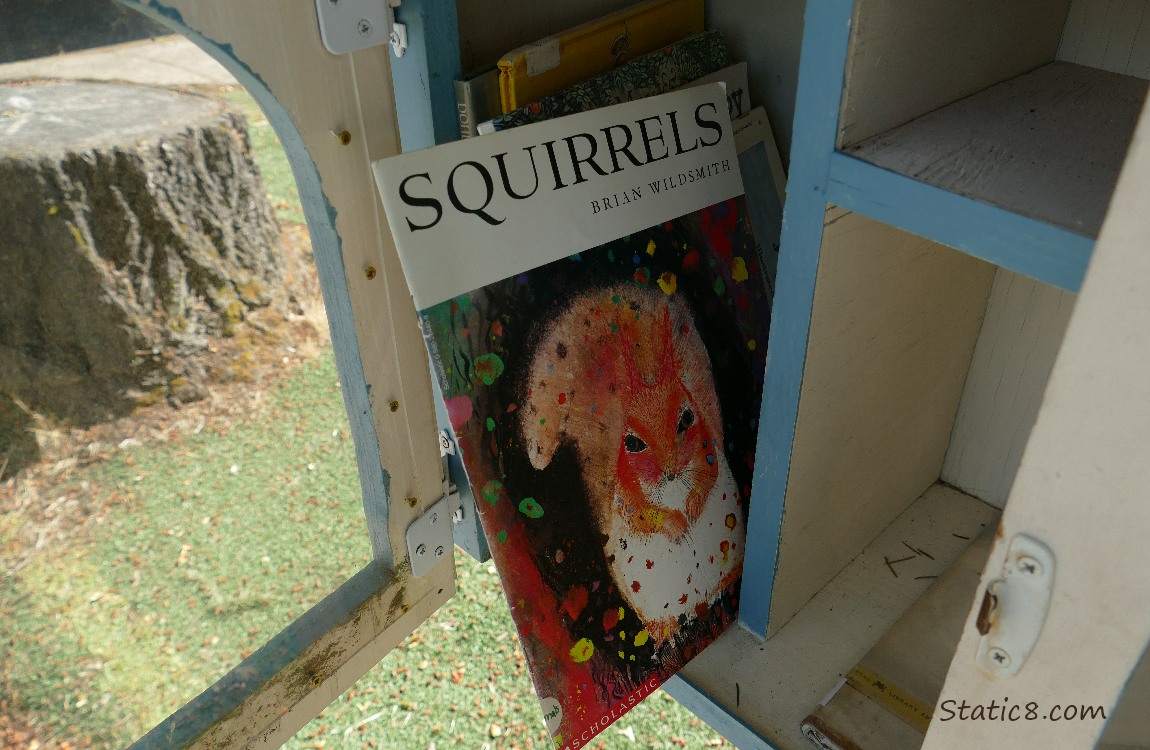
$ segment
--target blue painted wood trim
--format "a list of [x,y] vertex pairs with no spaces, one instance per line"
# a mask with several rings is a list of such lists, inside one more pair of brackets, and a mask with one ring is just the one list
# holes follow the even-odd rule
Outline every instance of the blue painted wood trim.
[[[454,92],[454,80],[461,78],[457,14],[455,0],[405,0],[397,10],[397,21],[407,24],[409,47],[404,57],[391,59],[392,77],[401,139],[404,152],[460,139],[460,134]],[[452,526],[455,544],[481,562],[491,558],[487,542],[479,522],[474,500],[459,452],[448,457],[448,475],[459,490],[464,519]],[[434,374],[431,379],[439,431],[452,432]]]
[[[175,750],[189,746],[199,737],[241,706],[267,683],[302,659],[310,646],[331,630],[350,621],[386,589],[392,580],[390,570],[379,560],[374,560],[206,690],[178,710],[130,746],[130,750]],[[315,675],[324,680],[331,675]]]
[[353,438],[367,525],[375,558],[392,568],[394,561],[388,528],[389,473],[382,467],[380,445],[374,422],[353,316],[349,290],[344,272],[342,241],[335,228],[337,213],[324,192],[322,178],[293,119],[259,75],[237,56],[230,45],[218,43],[187,25],[178,11],[155,0],[117,0],[125,5],[141,12],[187,38],[219,62],[242,84],[258,103],[280,139],[292,168],[310,235],[320,283],[331,331],[332,344]]
[[778,750],[770,742],[723,705],[718,703],[709,695],[683,676],[675,675],[662,685],[662,689],[687,708],[740,750]]
[[403,57],[392,56],[391,63],[396,109],[403,150],[410,151],[460,139],[453,82],[461,77],[458,24],[455,0],[404,0],[396,11],[397,22],[406,24],[409,46]]
[[776,293],[773,309],[750,514],[740,611],[741,625],[762,636],[766,632],[775,573],[793,439],[795,430],[826,205],[825,195],[831,156],[835,150],[854,0],[821,0],[807,3],[796,102],[787,203],[784,210]]
[[838,151],[832,158],[830,179],[826,197],[829,202],[1066,290],[1077,293],[1081,285],[1094,244],[1093,239],[887,170]]

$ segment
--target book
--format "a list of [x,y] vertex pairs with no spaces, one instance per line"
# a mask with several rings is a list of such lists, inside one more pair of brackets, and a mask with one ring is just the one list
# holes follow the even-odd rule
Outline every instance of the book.
[[372,166],[486,534],[555,747],[579,749],[655,689],[722,633],[736,618],[770,315],[750,228],[723,87],[710,84],[380,160]]
[[645,54],[703,31],[703,0],[648,0],[513,50],[499,60],[502,108],[506,113],[616,66],[636,56]]
[[[758,251],[759,263],[766,284],[768,300],[772,305],[775,292],[785,194],[785,177],[772,131],[763,108],[757,107],[749,113],[732,121],[747,203]],[[731,91],[728,87],[728,103],[731,104]]]
[[461,138],[470,138],[478,134],[476,129],[477,125],[499,115],[502,111],[500,100],[499,83],[500,72],[497,66],[491,65],[454,82],[457,112]]
[[727,67],[729,59],[725,43],[719,31],[708,31],[667,46],[600,74],[579,82],[508,113],[495,117],[482,133],[494,132],[657,94],[665,93]]
[[992,541],[994,527],[988,527],[904,614],[815,710],[802,721],[801,731],[819,750],[917,750],[922,744],[975,595]]
[[[703,76],[689,79],[679,87],[721,82],[726,86],[728,113],[733,122],[747,115],[751,109],[749,101],[749,86],[747,72],[747,62],[737,63]],[[736,126],[736,138],[738,138],[738,130]]]

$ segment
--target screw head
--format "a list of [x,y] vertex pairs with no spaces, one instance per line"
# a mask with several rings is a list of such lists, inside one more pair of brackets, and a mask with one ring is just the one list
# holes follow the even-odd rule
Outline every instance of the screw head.
[[374,266],[370,266],[365,267],[364,272],[365,277],[369,280],[373,280],[377,275],[377,270]]
[[1025,555],[1016,560],[1016,568],[1024,575],[1031,577],[1039,577],[1043,575],[1043,569],[1041,563],[1033,557]]
[[417,555],[422,556],[426,554],[427,549],[425,544],[419,544],[415,550]]
[[1006,668],[1010,665],[1011,661],[1010,655],[1004,650],[998,647],[993,647],[988,651],[988,656],[995,666],[1002,668]]
[[438,518],[437,513],[432,513],[429,519],[429,523],[434,526],[437,522]]
[[373,26],[369,19],[363,18],[358,21],[357,30],[360,36],[366,37],[371,35],[373,31]]
[[435,551],[435,556],[438,558],[442,557],[445,553],[445,548],[442,546],[438,546]]

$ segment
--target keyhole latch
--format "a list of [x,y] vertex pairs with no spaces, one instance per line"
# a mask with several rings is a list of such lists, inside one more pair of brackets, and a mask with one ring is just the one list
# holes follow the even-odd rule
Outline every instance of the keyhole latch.
[[1019,534],[1012,537],[1000,577],[987,586],[977,620],[977,627],[982,636],[976,659],[982,670],[996,677],[1011,677],[1019,672],[1036,644],[1048,611],[1053,589],[1055,565],[1054,555],[1045,544],[1027,535]]

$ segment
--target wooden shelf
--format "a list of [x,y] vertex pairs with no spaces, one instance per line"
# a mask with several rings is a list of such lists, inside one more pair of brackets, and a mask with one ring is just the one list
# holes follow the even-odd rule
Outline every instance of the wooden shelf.
[[[800,723],[930,585],[932,581],[921,576],[934,576],[947,569],[985,526],[996,522],[997,509],[945,485],[935,484],[916,500],[772,638],[763,641],[742,628],[732,628],[681,671],[683,679],[714,702],[715,708],[733,715],[763,742],[784,750],[806,750],[811,746],[799,731]],[[884,561],[906,556],[904,542],[929,552],[933,560],[923,557],[901,564],[896,577]]]
[[909,204],[908,212],[919,214],[904,228],[1074,291],[1104,216],[1148,86],[1142,79],[1057,61],[929,113],[906,124],[842,149],[832,164],[831,179],[846,206],[900,226],[898,204]]

